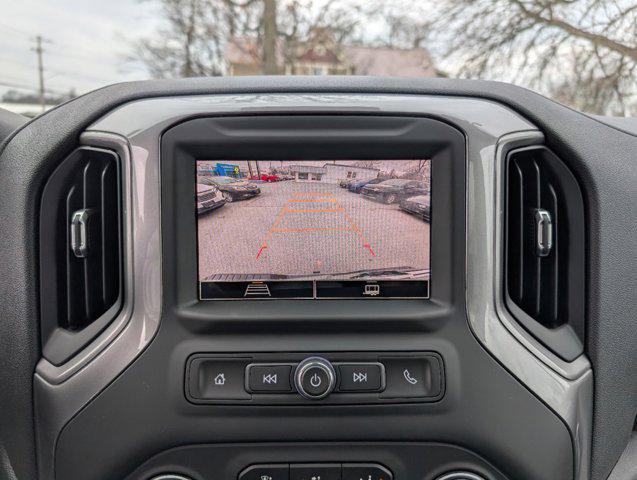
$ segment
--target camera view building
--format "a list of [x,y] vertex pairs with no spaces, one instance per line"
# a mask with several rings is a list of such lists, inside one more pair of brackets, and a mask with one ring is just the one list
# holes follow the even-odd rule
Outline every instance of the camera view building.
[[369,180],[377,177],[380,172],[377,168],[342,164],[326,163],[322,167],[304,164],[294,165],[290,165],[289,169],[295,181],[319,181],[336,184],[343,179]]

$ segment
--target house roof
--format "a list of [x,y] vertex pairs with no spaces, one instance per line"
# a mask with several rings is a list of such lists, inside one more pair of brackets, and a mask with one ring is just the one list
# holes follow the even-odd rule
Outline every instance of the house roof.
[[428,51],[424,48],[404,49],[363,47],[359,46],[344,46],[345,55],[354,68],[354,73],[360,75],[391,76],[418,77],[431,77],[438,76],[438,72],[435,67]]
[[[352,68],[354,74],[361,75],[390,76],[419,77],[433,77],[442,75],[435,67],[429,53],[426,48],[400,49],[385,47],[378,48],[350,45],[346,45],[338,55],[329,48],[323,51],[313,46],[306,50],[301,49],[295,61],[300,62],[322,63],[333,64],[340,62],[345,66]],[[236,65],[257,65],[261,64],[260,47],[254,38],[243,36],[232,39],[226,46],[225,56],[228,63]],[[277,44],[277,63],[284,68],[283,44],[280,40]]]
[[337,164],[329,163],[325,163],[323,168],[332,167],[330,168],[337,167],[344,168],[352,170],[353,169],[360,170],[364,170],[379,171],[379,169],[374,167],[359,166],[355,165]]
[[[254,39],[246,36],[232,38],[226,45],[225,50],[225,57],[227,62],[231,64],[239,64],[248,65],[259,64],[261,61],[261,56],[260,47]],[[282,53],[281,42],[277,42],[277,57],[279,63],[283,57]]]
[[290,165],[288,169],[292,172],[309,173],[321,173],[321,174],[325,173],[325,168],[311,165]]

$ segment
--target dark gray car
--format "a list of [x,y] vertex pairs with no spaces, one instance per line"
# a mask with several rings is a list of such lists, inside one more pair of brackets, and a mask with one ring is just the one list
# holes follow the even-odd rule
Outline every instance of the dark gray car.
[[398,179],[390,179],[377,184],[367,185],[361,189],[361,195],[389,204],[396,203],[406,198],[415,196],[428,194],[429,192],[424,182],[414,180]]

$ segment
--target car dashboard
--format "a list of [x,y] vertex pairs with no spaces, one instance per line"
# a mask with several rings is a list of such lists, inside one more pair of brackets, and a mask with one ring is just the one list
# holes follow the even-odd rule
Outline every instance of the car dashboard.
[[[0,250],[2,393],[0,466],[16,479],[246,480],[603,480],[634,464],[634,457],[619,459],[633,437],[637,405],[636,270],[637,182],[636,136],[514,86],[487,82],[353,78],[261,78],[141,82],[107,87],[63,105],[17,129],[0,148],[0,188],[3,246]],[[428,176],[385,184],[401,167],[425,160]]]

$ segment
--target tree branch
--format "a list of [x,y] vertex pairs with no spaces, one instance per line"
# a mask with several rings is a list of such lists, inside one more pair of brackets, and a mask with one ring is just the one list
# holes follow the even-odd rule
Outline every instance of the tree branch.
[[552,16],[548,17],[543,16],[541,12],[533,11],[527,8],[521,0],[510,0],[521,10],[523,14],[537,22],[560,29],[575,37],[587,40],[596,45],[603,46],[611,50],[615,51],[632,59],[637,61],[637,47],[631,47],[622,43],[605,36],[584,30],[564,20]]

